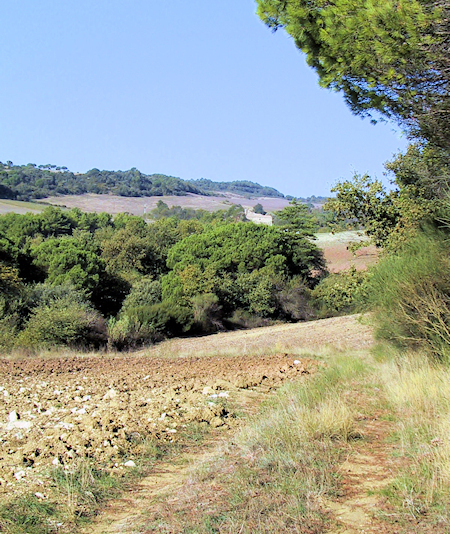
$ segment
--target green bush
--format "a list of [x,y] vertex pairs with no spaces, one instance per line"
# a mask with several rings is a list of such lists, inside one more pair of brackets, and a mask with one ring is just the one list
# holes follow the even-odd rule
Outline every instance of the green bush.
[[221,317],[222,308],[219,304],[219,299],[214,293],[199,294],[192,298],[193,312],[193,316],[195,325],[202,333],[209,333],[217,331],[223,328]]
[[370,273],[363,271],[357,271],[353,266],[348,270],[335,274],[331,274],[321,281],[312,292],[312,296],[322,315],[326,315],[340,313],[348,313],[356,311],[362,308],[367,302],[369,294],[369,287]]
[[39,283],[29,287],[26,296],[26,305],[30,310],[40,306],[51,306],[54,302],[63,300],[68,303],[69,302],[83,306],[87,304],[86,292],[77,289],[70,282],[62,285],[53,285],[45,283]]
[[291,321],[308,320],[314,317],[314,310],[310,303],[311,297],[311,290],[309,289],[301,278],[294,278],[283,285],[283,287],[277,292],[276,297],[278,312],[279,315],[284,318]]
[[251,313],[247,310],[239,308],[240,309],[235,310],[228,322],[230,326],[236,328],[236,327],[245,329],[250,328],[257,328],[267,326],[274,324],[274,321],[271,319],[261,317],[257,315]]
[[239,274],[236,280],[236,285],[240,293],[240,299],[250,313],[263,317],[269,317],[273,316],[276,309],[276,298],[275,300],[276,286],[274,280],[275,274],[271,272],[267,272],[262,269],[260,270],[255,270],[249,273],[245,273]]
[[79,348],[99,347],[106,342],[106,327],[102,316],[87,304],[75,302],[67,298],[61,298],[50,303],[37,306],[31,313],[23,331],[19,335],[16,342],[17,346],[32,347],[68,346]]
[[6,315],[0,318],[0,349],[7,351],[12,349],[15,345],[18,333],[18,325],[19,321],[18,317],[14,314],[15,315]]
[[157,334],[161,334],[165,336],[172,337],[188,332],[191,328],[194,320],[192,309],[169,301],[164,301],[161,303],[128,309],[127,314],[131,319],[135,320],[140,324],[144,326],[150,326]]
[[371,301],[374,309],[378,337],[392,342],[402,347],[419,347],[427,349],[439,359],[448,359],[450,354],[450,245],[445,235],[436,232],[432,234],[421,233],[403,247],[399,253],[385,257],[374,270],[370,285],[371,293]]
[[130,292],[123,302],[122,309],[125,310],[141,306],[152,305],[161,302],[161,283],[150,278],[143,278],[134,284]]
[[123,315],[119,319],[111,318],[108,323],[108,347],[111,349],[123,350],[137,348],[163,339],[162,335],[156,332],[154,328],[150,325],[142,325],[136,317],[131,317],[127,315]]

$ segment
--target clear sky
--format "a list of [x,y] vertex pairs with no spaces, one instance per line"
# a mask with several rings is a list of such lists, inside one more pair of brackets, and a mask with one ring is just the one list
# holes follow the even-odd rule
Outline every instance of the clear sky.
[[253,0],[26,0],[6,0],[1,4],[0,61],[0,160],[23,164],[30,163],[66,166],[73,171],[84,172],[94,167],[111,170],[136,168],[146,173],[164,173],[185,179],[208,178],[217,181],[252,180],[295,196],[326,195],[339,179],[351,177],[355,171],[382,178],[383,163],[407,144],[399,130],[388,124],[374,125],[351,114],[341,95],[319,88],[316,74],[307,66],[304,58],[284,32],[272,33],[255,14],[256,6]]

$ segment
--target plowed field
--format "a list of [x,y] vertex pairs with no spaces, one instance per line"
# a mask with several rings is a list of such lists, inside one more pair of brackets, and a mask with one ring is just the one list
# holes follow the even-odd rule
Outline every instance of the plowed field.
[[185,340],[173,340],[133,355],[69,355],[64,357],[9,359],[0,360],[0,494],[20,493],[36,486],[45,487],[45,474],[52,465],[69,466],[79,458],[91,458],[97,464],[113,470],[123,470],[127,463],[139,457],[144,442],[150,439],[175,441],[190,423],[226,430],[235,425],[237,420],[234,411],[245,391],[269,392],[286,380],[294,380],[313,372],[318,365],[315,359],[294,355],[327,342],[338,347],[357,347],[371,342],[370,328],[360,324],[351,316],[294,325],[283,325]]

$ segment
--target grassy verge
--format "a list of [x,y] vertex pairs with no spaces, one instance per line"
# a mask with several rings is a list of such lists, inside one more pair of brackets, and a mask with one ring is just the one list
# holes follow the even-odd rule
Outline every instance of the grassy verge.
[[92,515],[106,499],[116,494],[121,485],[119,481],[106,472],[95,468],[87,461],[81,461],[71,469],[55,468],[50,475],[49,486],[45,496],[39,493],[20,496],[0,506],[0,531],[9,534],[44,534],[58,532],[76,532],[77,525],[84,519]]
[[450,527],[450,510],[448,504],[450,500],[450,368],[432,363],[428,359],[418,354],[408,354],[383,365],[383,376],[384,386],[395,416],[397,453],[406,459],[403,467],[386,490],[386,494],[397,509],[400,516],[435,526],[437,532],[448,532]]
[[[236,437],[195,471],[188,483],[169,506],[162,500],[157,510],[149,516],[145,523],[145,532],[204,534],[215,532],[264,533],[287,532],[319,533],[332,526],[332,519],[321,504],[322,498],[337,495],[340,485],[339,467],[348,442],[361,437],[357,431],[356,420],[361,410],[361,398],[366,396],[366,388],[371,387],[370,370],[361,357],[347,355],[330,358],[328,366],[307,382],[286,384],[270,399],[239,433]],[[360,395],[348,395],[349,391],[359,391]]]

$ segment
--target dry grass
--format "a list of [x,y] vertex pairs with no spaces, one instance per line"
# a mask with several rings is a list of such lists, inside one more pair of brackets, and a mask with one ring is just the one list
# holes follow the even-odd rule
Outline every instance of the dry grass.
[[[248,355],[269,354],[283,352],[301,355],[312,351],[318,353],[331,347],[337,351],[356,350],[369,348],[373,343],[372,328],[363,316],[353,315],[292,324],[280,324],[272,326],[214,334],[202,337],[180,338],[171,339],[132,353],[124,353],[125,356],[140,356],[172,358],[220,356],[241,357]],[[10,352],[0,355],[3,359],[14,360],[26,358],[51,359],[51,358],[116,357],[121,353],[111,352],[80,352],[74,349],[60,349],[41,349],[37,350],[15,349]]]
[[310,351],[315,351],[330,347],[340,350],[356,350],[370,347],[373,341],[372,334],[372,328],[359,316],[354,315],[293,324],[283,324],[266,327],[222,333],[202,337],[182,339],[172,339],[139,352],[140,355],[163,357],[171,357],[226,356],[241,356],[279,352],[298,354]]
[[144,532],[207,534],[211,532],[273,534],[278,532],[315,533],[323,532],[333,523],[328,513],[321,505],[322,497],[334,495],[339,487],[339,465],[348,440],[354,435],[358,395],[348,396],[344,392],[361,390],[366,388],[370,372],[363,356],[350,354],[336,355],[335,351],[323,350],[322,355],[327,361],[327,366],[306,382],[287,384],[263,404],[258,414],[252,417],[239,433],[193,471],[188,484],[176,495],[162,501],[158,509],[151,513],[143,528]]
[[428,514],[440,523],[450,527],[450,511],[448,507],[450,494],[450,368],[431,364],[428,358],[419,354],[410,354],[383,366],[383,376],[387,395],[396,413],[397,433],[401,454],[407,458],[408,462],[391,487],[391,497],[396,500],[416,519]]
[[13,213],[24,214],[30,212],[35,213],[39,213],[43,211],[48,205],[42,203],[36,202],[29,202],[12,200],[0,199],[0,215],[8,213]]
[[155,208],[160,199],[170,207],[177,205],[185,208],[202,209],[213,212],[222,209],[228,209],[232,204],[241,205],[245,208],[249,208],[261,203],[266,211],[280,210],[290,203],[284,198],[256,198],[248,199],[238,195],[206,196],[191,194],[184,196],[123,197],[112,195],[85,194],[83,195],[72,195],[49,197],[43,200],[51,204],[71,208],[76,207],[85,211],[96,212],[107,212],[113,214],[125,212],[141,216]]
[[85,520],[95,514],[106,499],[116,495],[122,482],[103,470],[96,468],[87,460],[83,459],[69,470],[59,467],[52,470],[50,477],[51,481],[42,490],[45,494],[27,494],[11,499],[0,505],[0,532],[7,534],[48,534],[58,532],[69,534],[74,534],[79,531],[80,520]]

